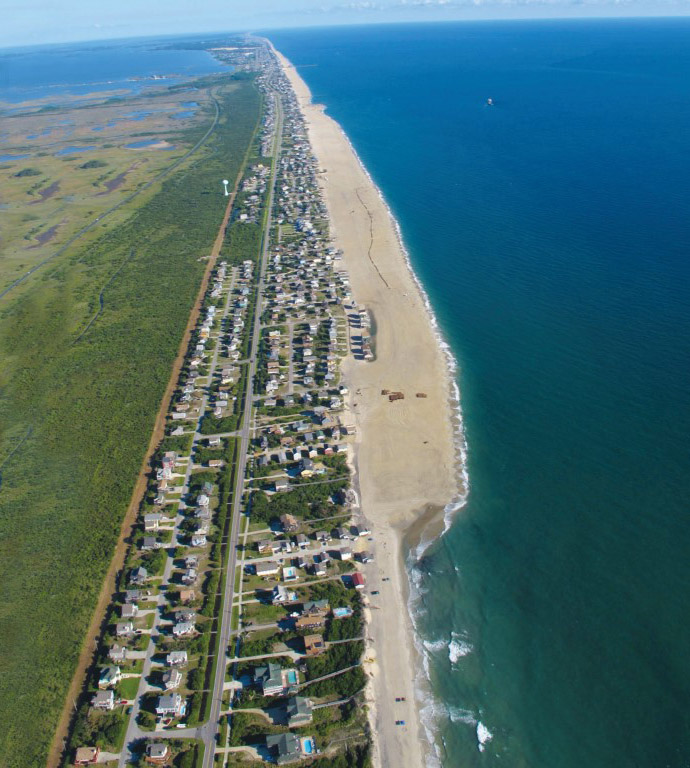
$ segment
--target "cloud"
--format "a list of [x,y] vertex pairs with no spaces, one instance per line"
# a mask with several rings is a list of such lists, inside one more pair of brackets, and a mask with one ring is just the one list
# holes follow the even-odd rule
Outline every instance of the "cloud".
[[597,15],[689,15],[690,0],[249,0],[205,0],[201,4],[190,0],[120,0],[115,3],[89,3],[85,0],[30,0],[0,0],[5,24],[0,29],[0,46],[6,46],[134,36],[215,32],[223,30],[260,29],[353,23],[371,23],[413,21],[433,21],[490,18],[526,18]]
[[[323,14],[358,13],[382,15],[389,14],[397,15],[406,11],[422,14],[428,12],[430,17],[438,12],[446,15],[454,11],[461,12],[480,8],[497,11],[501,9],[530,9],[547,8],[553,11],[581,8],[586,9],[624,8],[649,7],[650,3],[643,0],[353,0],[352,2],[342,3],[319,7],[319,13]],[[661,12],[673,9],[687,10],[689,0],[653,0],[651,7],[655,7]]]
[[[358,11],[365,10],[363,11],[372,10],[380,10],[384,8],[381,4],[364,0],[361,2],[353,2],[340,6],[335,6],[335,9],[352,10]],[[322,10],[326,12],[331,12],[334,8],[327,8],[322,6]]]
[[[360,1],[333,5],[329,7],[321,6],[322,12],[355,11],[364,11],[393,12],[408,9],[428,9],[432,12],[436,9],[449,10],[482,7],[490,8],[513,7],[537,7],[541,6],[569,8],[580,6],[632,6],[639,5],[640,0],[387,0],[376,2],[372,0],[360,0]],[[654,5],[660,8],[687,7],[687,0],[654,0]]]

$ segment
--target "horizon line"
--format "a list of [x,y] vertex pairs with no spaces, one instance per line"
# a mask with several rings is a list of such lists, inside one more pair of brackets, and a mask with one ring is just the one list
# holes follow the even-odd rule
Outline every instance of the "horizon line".
[[164,38],[185,39],[209,35],[264,35],[272,32],[329,29],[345,27],[398,26],[501,23],[548,22],[624,21],[644,20],[644,21],[690,19],[690,8],[686,13],[641,15],[637,14],[604,14],[588,16],[561,15],[555,16],[518,16],[507,18],[499,18],[493,17],[433,20],[429,19],[422,20],[382,21],[372,20],[365,22],[337,22],[325,24],[288,25],[276,27],[245,27],[219,30],[203,29],[188,32],[160,33],[97,38],[78,38],[67,40],[20,44],[16,45],[0,45],[0,54],[9,51],[47,47],[55,47],[80,43],[89,44],[103,44],[130,41],[159,40]]

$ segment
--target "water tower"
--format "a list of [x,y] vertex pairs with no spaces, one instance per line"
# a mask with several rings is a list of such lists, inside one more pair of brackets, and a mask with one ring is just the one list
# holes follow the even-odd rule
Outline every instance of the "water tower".
[[226,178],[222,182],[224,186],[224,194],[225,196],[229,196],[228,186],[229,182]]

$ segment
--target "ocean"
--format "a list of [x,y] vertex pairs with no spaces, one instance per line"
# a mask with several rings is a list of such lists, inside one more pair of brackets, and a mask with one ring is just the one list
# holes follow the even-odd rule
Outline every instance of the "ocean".
[[690,674],[686,639],[690,631],[690,216],[690,21],[678,20],[502,22],[354,27],[269,33],[273,42],[297,67],[315,97],[342,126],[398,219],[412,262],[456,358],[468,452],[469,495],[446,534],[411,562],[412,606],[434,699],[424,710],[443,766],[509,766],[513,768],[679,768],[690,765]]

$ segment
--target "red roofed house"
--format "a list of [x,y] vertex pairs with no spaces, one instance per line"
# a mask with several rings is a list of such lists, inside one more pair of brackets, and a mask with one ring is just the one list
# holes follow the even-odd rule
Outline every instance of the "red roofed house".
[[365,580],[363,575],[358,572],[352,573],[351,579],[352,585],[357,589],[363,589],[365,585]]

